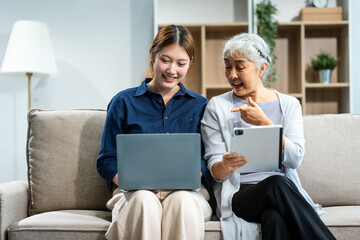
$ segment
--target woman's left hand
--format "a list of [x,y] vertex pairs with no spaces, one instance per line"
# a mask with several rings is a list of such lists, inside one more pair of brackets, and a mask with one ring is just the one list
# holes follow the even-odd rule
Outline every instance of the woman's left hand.
[[265,115],[260,107],[253,101],[251,97],[250,98],[249,96],[248,101],[250,105],[245,105],[245,104],[231,110],[231,112],[240,112],[241,116],[242,119],[246,122],[253,125],[273,125],[273,124],[269,118]]

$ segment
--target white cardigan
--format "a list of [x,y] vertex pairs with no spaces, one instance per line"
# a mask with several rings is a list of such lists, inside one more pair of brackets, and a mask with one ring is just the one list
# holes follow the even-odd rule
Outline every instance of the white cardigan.
[[[233,92],[231,91],[224,94],[212,98],[207,105],[201,124],[201,132],[205,148],[205,158],[208,162],[207,166],[211,173],[211,167],[216,162],[221,161],[224,153],[230,151],[230,143],[231,135],[234,125],[234,114],[230,111],[233,107],[232,100],[233,96]],[[304,197],[320,215],[324,213],[320,205],[314,203],[308,194],[302,187],[296,169],[300,166],[304,153],[304,147],[305,141],[304,139],[302,113],[301,106],[296,98],[275,91],[279,98],[280,106],[283,116],[282,127],[283,125],[283,134],[285,138],[285,146],[283,152],[284,159],[283,163],[286,176],[292,180]],[[240,189],[240,173],[234,172],[227,177],[224,181],[216,181],[214,188],[214,192],[221,215],[221,223],[223,236],[225,240],[230,239],[259,239],[259,233],[258,224],[253,223],[249,223],[242,219],[236,217],[232,211],[231,202],[233,194]]]

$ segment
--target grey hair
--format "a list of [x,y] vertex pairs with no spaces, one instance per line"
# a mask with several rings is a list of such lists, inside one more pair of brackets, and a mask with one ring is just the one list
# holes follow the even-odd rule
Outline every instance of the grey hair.
[[247,59],[255,64],[257,69],[261,69],[264,63],[267,63],[267,68],[261,78],[263,82],[268,71],[271,63],[270,50],[263,38],[256,34],[246,33],[242,33],[234,36],[227,40],[224,45],[223,52],[223,60],[227,54],[233,55],[235,52],[240,54]]

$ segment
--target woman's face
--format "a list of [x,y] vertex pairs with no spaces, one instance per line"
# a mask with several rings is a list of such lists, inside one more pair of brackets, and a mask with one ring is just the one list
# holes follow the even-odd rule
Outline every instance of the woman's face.
[[155,84],[162,89],[171,89],[178,85],[177,84],[183,80],[187,73],[191,62],[190,58],[185,49],[177,44],[173,44],[165,47],[155,55],[154,64],[154,76]]
[[264,63],[263,67],[259,70],[257,69],[255,64],[247,59],[237,52],[233,52],[232,54],[226,54],[224,58],[225,70],[225,75],[229,83],[232,87],[236,95],[241,98],[249,96],[263,86],[262,84],[261,77],[267,67]]

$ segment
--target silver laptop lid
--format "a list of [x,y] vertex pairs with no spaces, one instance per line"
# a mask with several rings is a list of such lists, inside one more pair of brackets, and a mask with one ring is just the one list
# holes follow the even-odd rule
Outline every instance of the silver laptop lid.
[[125,190],[137,190],[141,189],[158,190],[181,189],[200,189],[201,141],[200,134],[194,133],[182,133],[180,134],[121,134],[117,135],[117,150],[118,178],[119,188]]

